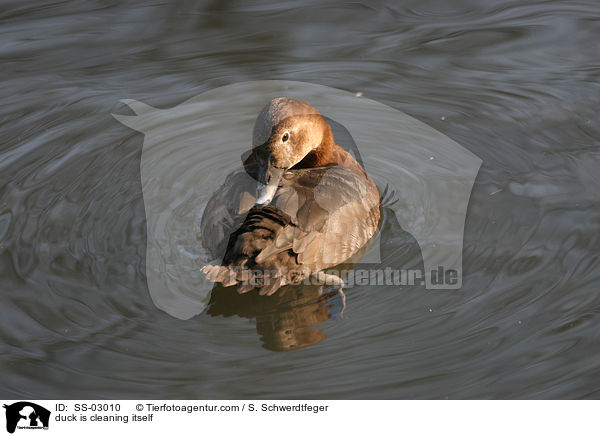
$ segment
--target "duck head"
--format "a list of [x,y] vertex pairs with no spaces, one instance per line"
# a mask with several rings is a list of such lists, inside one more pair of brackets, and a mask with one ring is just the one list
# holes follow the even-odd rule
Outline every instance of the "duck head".
[[263,109],[256,119],[253,131],[253,153],[258,169],[257,205],[266,205],[273,199],[283,173],[319,151],[323,152],[326,145],[333,144],[333,139],[330,127],[318,111],[308,104],[300,100],[283,97],[272,99]]

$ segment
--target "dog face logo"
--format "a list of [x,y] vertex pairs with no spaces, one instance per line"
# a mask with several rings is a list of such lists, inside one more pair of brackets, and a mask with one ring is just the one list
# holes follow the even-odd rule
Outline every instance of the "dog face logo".
[[[257,115],[270,99],[283,96],[300,99],[309,103],[325,117],[334,131],[335,140],[350,151],[380,188],[389,187],[395,194],[395,201],[389,207],[399,226],[417,241],[421,250],[424,267],[424,283],[427,289],[460,289],[462,285],[462,256],[464,224],[472,187],[482,161],[448,137],[419,121],[388,106],[346,91],[309,83],[275,80],[238,83],[211,90],[169,109],[158,109],[136,100],[123,100],[136,115],[113,115],[119,122],[145,134],[141,160],[141,180],[147,223],[146,271],[149,291],[156,306],[177,318],[187,319],[203,311],[208,303],[213,284],[206,281],[199,268],[211,260],[203,244],[193,244],[200,227],[197,222],[211,196],[242,163],[241,157],[250,149],[253,127]],[[377,235],[369,251],[360,261],[366,264],[380,264],[380,241]],[[448,280],[439,281],[449,272]],[[247,184],[256,183],[248,177]]]
[[6,428],[9,433],[14,433],[16,428],[35,429],[43,428],[48,430],[50,414],[50,411],[34,403],[22,401],[23,402],[17,402],[10,405],[4,405],[6,416]]

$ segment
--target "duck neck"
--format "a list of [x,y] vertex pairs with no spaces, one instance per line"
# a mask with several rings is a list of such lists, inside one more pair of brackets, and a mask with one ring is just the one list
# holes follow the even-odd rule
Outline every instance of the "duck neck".
[[317,147],[309,153],[297,164],[293,167],[298,169],[303,168],[309,168],[340,164],[340,153],[345,151],[343,148],[336,144],[329,125],[326,125],[322,140],[318,147]]
[[336,144],[329,125],[327,125],[321,144],[307,155],[297,164],[292,169],[299,169],[338,165],[344,166],[350,169],[356,173],[370,180],[364,169],[353,157],[353,156],[340,146]]

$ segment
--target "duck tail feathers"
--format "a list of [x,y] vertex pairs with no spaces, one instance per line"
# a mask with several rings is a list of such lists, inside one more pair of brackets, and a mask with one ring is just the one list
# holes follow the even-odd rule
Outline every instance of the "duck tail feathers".
[[236,274],[232,269],[225,266],[217,265],[205,265],[201,270],[209,281],[222,283],[226,287],[231,286],[237,283]]

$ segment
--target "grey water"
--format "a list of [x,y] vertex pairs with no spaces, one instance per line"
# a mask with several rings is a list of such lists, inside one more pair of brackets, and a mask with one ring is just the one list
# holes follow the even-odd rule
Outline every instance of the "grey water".
[[[0,366],[0,398],[177,398],[186,399],[257,398],[375,399],[450,398],[600,398],[600,171],[600,4],[594,1],[404,1],[400,2],[232,1],[195,2],[39,1],[0,3]],[[339,295],[320,295],[317,287],[290,287],[273,297],[238,296],[229,288],[216,288],[206,311],[188,320],[174,318],[153,305],[146,280],[147,225],[140,176],[143,135],[118,123],[111,113],[131,114],[119,100],[129,97],[165,109],[219,86],[264,79],[303,81],[358,93],[412,116],[453,139],[483,161],[472,190],[464,231],[462,289],[429,291],[423,286],[355,286],[346,290],[345,309]],[[387,212],[381,228],[389,237],[382,246],[382,266],[398,269],[419,268],[422,262],[418,245]],[[206,148],[205,163],[220,159]]]

